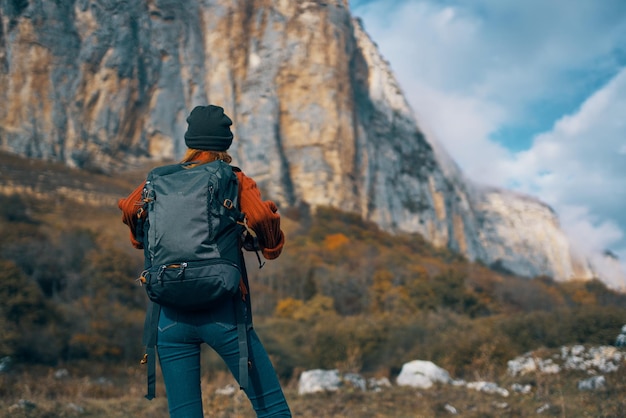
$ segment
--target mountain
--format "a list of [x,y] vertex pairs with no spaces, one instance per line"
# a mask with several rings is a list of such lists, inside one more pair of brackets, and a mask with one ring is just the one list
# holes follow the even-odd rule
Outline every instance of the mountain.
[[212,103],[222,105],[233,119],[236,139],[231,149],[236,164],[257,180],[265,195],[277,201],[281,208],[330,206],[353,212],[389,231],[417,232],[438,246],[445,246],[488,265],[528,277],[547,275],[557,279],[590,278],[596,274],[587,258],[575,254],[552,209],[531,197],[471,184],[433,137],[422,130],[389,66],[361,25],[350,13],[348,1],[229,0],[80,0],[63,2],[18,0],[1,2],[0,61],[0,149],[31,158],[60,161],[68,166],[114,173],[145,162],[179,158],[184,150],[185,118],[194,105]]

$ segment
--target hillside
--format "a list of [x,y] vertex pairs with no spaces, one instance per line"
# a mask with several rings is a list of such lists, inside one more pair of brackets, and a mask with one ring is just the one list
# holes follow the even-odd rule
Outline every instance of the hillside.
[[[507,361],[532,349],[557,350],[564,344],[612,345],[626,317],[626,297],[595,281],[558,283],[546,277],[531,280],[495,271],[446,250],[433,246],[417,234],[390,234],[355,215],[323,206],[312,212],[304,207],[282,214],[287,243],[282,256],[258,271],[254,255],[248,261],[256,326],[276,366],[295,411],[304,416],[346,416],[406,416],[419,407],[425,417],[446,414],[445,404],[452,404],[473,416],[499,415],[493,399],[451,387],[422,392],[404,388],[385,390],[382,394],[345,392],[334,395],[297,396],[297,379],[302,370],[318,368],[356,372],[393,381],[403,363],[415,359],[432,360],[458,378],[491,380],[510,385],[506,372]],[[135,282],[141,263],[141,253],[131,248],[115,204],[104,204],[124,195],[145,175],[142,168],[113,175],[70,169],[65,166],[0,154],[0,175],[4,187],[0,196],[0,281],[0,324],[3,330],[0,357],[14,365],[9,373],[0,371],[0,406],[10,415],[23,410],[18,401],[25,398],[39,405],[27,416],[79,415],[76,404],[93,416],[157,415],[164,407],[163,386],[156,401],[146,405],[142,397],[144,371],[136,365],[142,351],[140,338],[146,298]],[[529,416],[548,401],[554,411],[586,410],[593,416],[608,416],[624,408],[624,374],[611,375],[608,390],[580,395],[574,384],[581,374],[548,377],[536,376],[525,379],[533,388],[533,396],[508,399],[507,408],[519,416]],[[250,414],[240,393],[226,399],[213,392],[232,382],[219,359],[207,353],[203,377],[207,407],[227,414]],[[55,377],[62,368],[67,375]]]
[[[374,223],[362,220],[359,216],[328,207],[319,207],[315,211],[303,206],[284,210],[282,225],[288,239],[283,256],[260,270],[254,268],[256,261],[252,253],[249,261],[251,278],[257,294],[255,308],[260,316],[269,317],[276,315],[287,318],[296,314],[290,304],[301,307],[314,300],[322,304],[318,309],[329,309],[341,316],[401,314],[414,315],[443,309],[476,319],[536,312],[556,312],[562,309],[624,306],[625,296],[608,289],[596,281],[554,282],[549,276],[530,280],[468,260],[452,251],[434,246],[418,234],[387,233]],[[144,177],[148,167],[136,168],[113,175],[68,168],[60,163],[48,163],[0,153],[0,171],[2,206],[2,230],[7,238],[0,247],[2,258],[14,261],[33,282],[37,283],[38,262],[43,264],[41,271],[48,280],[65,281],[64,272],[79,277],[90,271],[91,256],[104,260],[108,257],[119,257],[125,261],[121,271],[113,272],[119,281],[132,280],[140,266],[141,253],[130,246],[127,229],[122,223],[116,200],[127,194]],[[63,292],[68,291],[61,283],[54,297],[64,301]],[[51,272],[45,262],[53,262],[56,277],[48,277]],[[77,265],[65,264],[65,258],[78,261]],[[72,251],[79,251],[80,257],[73,255]],[[58,252],[64,257],[53,257]]]

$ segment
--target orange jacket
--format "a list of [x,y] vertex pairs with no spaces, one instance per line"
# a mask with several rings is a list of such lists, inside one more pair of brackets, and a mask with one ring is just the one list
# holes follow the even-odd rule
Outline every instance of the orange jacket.
[[[277,258],[280,254],[284,245],[285,238],[280,226],[280,216],[277,212],[277,207],[273,201],[263,201],[255,181],[240,171],[235,171],[239,181],[239,199],[241,211],[246,215],[248,226],[256,232],[263,256],[269,260]],[[130,241],[135,248],[142,249],[142,244],[135,235],[136,224],[138,219],[138,209],[142,206],[141,197],[145,182],[140,185],[127,197],[118,201],[118,207],[123,211],[122,220],[130,229]],[[144,217],[146,212],[142,212]]]

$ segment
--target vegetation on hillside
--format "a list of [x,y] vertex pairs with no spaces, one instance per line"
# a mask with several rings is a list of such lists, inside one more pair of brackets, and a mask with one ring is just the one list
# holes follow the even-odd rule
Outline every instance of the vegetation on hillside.
[[[562,344],[612,344],[626,319],[626,296],[609,290],[599,281],[557,283],[546,277],[525,279],[497,272],[442,249],[434,248],[418,235],[390,235],[356,216],[323,207],[312,213],[305,209],[283,211],[283,227],[288,239],[282,256],[259,270],[255,254],[247,254],[256,326],[283,380],[285,391],[295,415],[322,417],[366,417],[447,416],[449,403],[467,416],[536,416],[538,408],[557,416],[624,416],[625,370],[609,375],[606,390],[582,393],[576,387],[576,375],[525,375],[523,382],[533,385],[533,395],[507,397],[505,408],[492,396],[447,385],[425,391],[395,387],[380,393],[346,390],[332,395],[298,396],[297,380],[301,370],[319,367],[358,372],[368,376],[393,378],[404,362],[415,359],[432,360],[456,378],[510,382],[504,371],[506,361],[531,349],[543,348],[556,353]],[[142,252],[130,247],[127,230],[115,204],[99,206],[89,199],[99,195],[101,204],[127,194],[146,172],[139,168],[112,178],[0,153],[0,182],[26,193],[0,196],[0,364],[12,366],[0,374],[0,416],[92,416],[113,417],[166,415],[166,399],[160,374],[156,398],[153,402],[143,400],[145,371],[138,361],[144,352],[141,343],[146,296],[135,280],[142,267]],[[212,416],[255,416],[240,392],[228,397],[215,392],[233,381],[219,358],[207,348],[203,357],[203,403]],[[71,196],[84,192],[78,200]]]
[[[574,343],[612,344],[626,317],[626,295],[615,293],[596,280],[558,283],[548,278],[523,279],[498,273],[443,249],[434,248],[418,235],[390,235],[356,216],[321,207],[313,215],[306,210],[286,213],[284,223],[288,241],[282,257],[259,270],[253,253],[248,260],[256,326],[275,362],[280,376],[288,380],[299,370],[318,367],[392,376],[405,361],[416,359],[432,360],[458,378],[480,376],[486,379],[500,373],[508,360],[530,349]],[[0,325],[4,332],[0,345],[0,357],[7,356],[24,363],[67,364],[81,359],[102,362],[133,362],[142,355],[141,336],[146,297],[135,281],[141,266],[141,252],[131,248],[116,208],[72,207],[74,213],[89,213],[89,217],[61,218],[67,210],[62,202],[46,202],[13,195],[0,197],[0,281]],[[104,220],[113,224],[103,229]]]

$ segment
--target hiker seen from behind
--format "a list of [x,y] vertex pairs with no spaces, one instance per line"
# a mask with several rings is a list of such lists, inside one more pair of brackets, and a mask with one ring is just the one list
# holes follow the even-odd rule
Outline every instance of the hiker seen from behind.
[[219,354],[248,397],[258,417],[291,417],[290,411],[272,363],[252,324],[250,290],[242,249],[256,251],[260,267],[263,259],[274,260],[281,254],[284,243],[277,206],[271,201],[263,199],[254,180],[232,165],[232,158],[227,152],[233,141],[232,122],[221,106],[196,106],[187,119],[188,127],[184,137],[188,148],[181,163],[157,167],[149,172],[146,181],[137,187],[127,198],[119,200],[118,205],[123,213],[123,221],[130,229],[130,239],[133,246],[144,251],[144,268],[138,280],[147,292],[149,299],[143,337],[146,350],[142,363],[147,365],[147,399],[155,397],[156,366],[157,356],[163,376],[170,417],[203,417],[201,386],[201,347],[204,342]]

